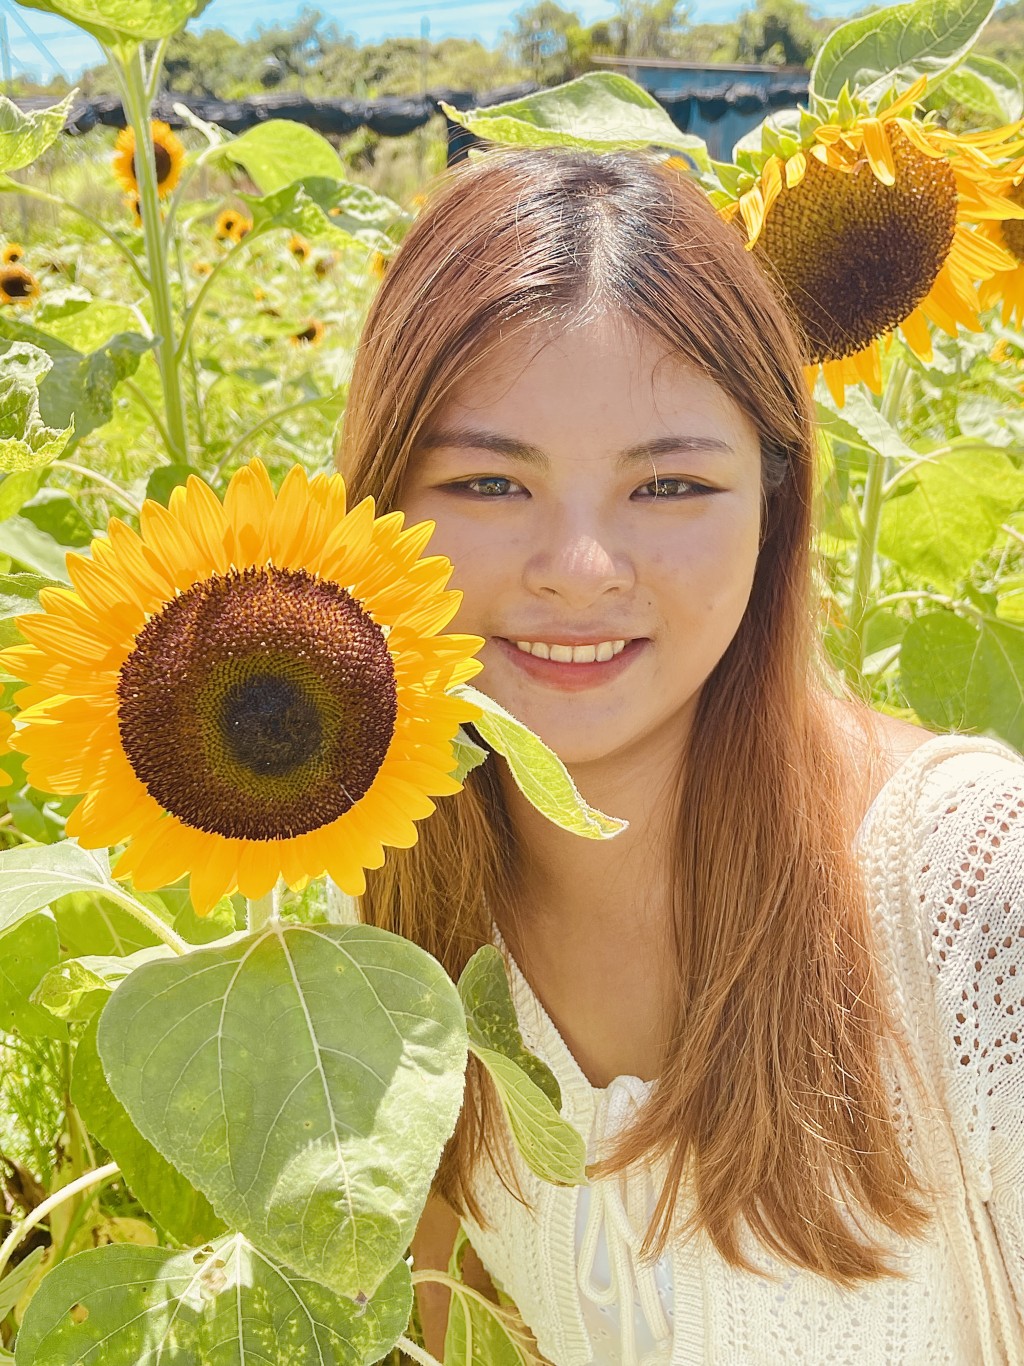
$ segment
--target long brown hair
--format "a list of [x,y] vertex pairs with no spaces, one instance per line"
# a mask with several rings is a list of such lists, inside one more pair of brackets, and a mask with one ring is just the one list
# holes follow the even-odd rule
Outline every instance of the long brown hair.
[[[762,542],[750,602],[734,640],[702,689],[680,770],[675,867],[674,940],[678,973],[671,1047],[650,1100],[592,1175],[605,1175],[638,1160],[667,1156],[669,1175],[647,1231],[644,1251],[659,1255],[671,1236],[703,1228],[729,1263],[754,1271],[738,1242],[741,1217],[766,1248],[843,1286],[892,1274],[879,1245],[856,1238],[841,1206],[857,1207],[903,1237],[921,1235],[931,1215],[913,1197],[935,1194],[916,1177],[901,1146],[881,1057],[885,1040],[903,1047],[872,951],[868,904],[853,850],[852,760],[837,738],[833,704],[827,702],[812,604],[813,413],[797,340],[777,298],[734,228],[720,221],[701,191],[678,171],[645,154],[544,150],[491,151],[444,178],[404,240],[372,305],[355,362],[339,461],[354,500],[372,494],[384,510],[400,504],[402,480],[419,438],[466,371],[496,343],[540,323],[569,326],[599,309],[622,315],[709,375],[749,415],[761,435],[763,504]],[[473,951],[490,940],[490,907],[510,905],[518,855],[493,762],[471,773],[461,794],[441,804],[411,850],[397,850],[368,880],[363,916],[420,943],[456,978]],[[458,1213],[483,1219],[473,1192],[473,1166],[485,1153],[508,1185],[507,1139],[490,1086],[472,1064],[463,1112],[433,1186]],[[692,1183],[695,1213],[683,1230],[676,1228],[675,1207],[683,1178]]]

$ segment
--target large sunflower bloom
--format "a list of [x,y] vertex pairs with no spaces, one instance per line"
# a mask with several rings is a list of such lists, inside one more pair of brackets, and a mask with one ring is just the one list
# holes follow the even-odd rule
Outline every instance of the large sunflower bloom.
[[236,888],[249,898],[265,895],[281,877],[292,888],[326,872],[351,896],[363,893],[365,868],[381,866],[384,846],[411,846],[418,821],[435,809],[431,797],[459,791],[451,742],[458,726],[480,714],[446,690],[478,673],[478,637],[440,634],[457,611],[461,594],[444,590],[452,569],[445,557],[419,558],[434,524],[404,528],[401,512],[375,518],[371,498],[347,511],[342,478],[291,470],[276,498],[264,465],[255,460],[233,476],[222,503],[196,476],[174,491],[167,509],[150,500],[142,506],[140,535],[115,518],[87,556],[67,557],[73,589],[43,589],[40,612],[18,619],[28,644],[4,651],[3,666],[30,685],[19,692],[19,746],[31,784],[49,792],[86,795],[68,819],[67,831],[88,849],[128,842],[113,871],[149,891],[191,873],[191,898],[200,915]]
[[[980,228],[978,232],[1009,253],[1013,263],[1009,269],[1000,272],[981,283],[979,290],[981,304],[985,309],[1001,302],[1001,318],[1004,325],[1011,323],[1018,325],[1024,324],[1024,222],[1017,218],[991,221]],[[1024,168],[1020,168],[1011,185],[1003,191],[1007,200],[1024,213]]]
[[[168,125],[160,120],[152,120],[150,125],[156,165],[158,194],[162,198],[169,194],[176,186],[180,177],[185,157],[184,146]],[[114,174],[129,196],[138,194],[139,187],[135,163],[135,135],[133,127],[129,125],[119,132],[116,142],[113,163]]]
[[882,390],[879,342],[899,328],[911,349],[926,362],[932,355],[929,321],[955,337],[958,326],[980,332],[978,282],[1013,264],[1007,249],[976,229],[979,221],[1024,215],[1002,193],[1012,173],[1001,161],[1021,148],[1020,124],[963,136],[914,118],[912,108],[925,92],[925,77],[873,115],[849,102],[845,118],[835,113],[827,120],[808,115],[805,138],[776,138],[777,149],[761,159],[752,183],[744,190],[741,170],[736,177],[737,196],[719,206],[725,218],[741,218],[750,247],[784,290],[803,333],[812,378],[820,366],[832,395],[841,405],[846,385],[863,380],[876,394]]
[[0,266],[0,303],[27,306],[40,296],[40,287],[37,279],[26,269],[18,265]]

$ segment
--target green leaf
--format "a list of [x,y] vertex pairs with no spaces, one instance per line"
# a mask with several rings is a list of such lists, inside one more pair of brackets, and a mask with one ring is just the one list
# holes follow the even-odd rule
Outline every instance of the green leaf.
[[476,952],[466,965],[459,979],[458,988],[464,1007],[470,1044],[498,1052],[515,1062],[542,1091],[558,1111],[561,1107],[561,1093],[557,1080],[546,1063],[526,1049],[521,1035],[504,962],[498,948],[486,944]]
[[60,948],[56,924],[49,914],[34,914],[19,921],[0,935],[0,1030],[29,1037],[67,1038],[67,1028],[30,998],[44,973],[58,962]]
[[23,506],[21,516],[52,537],[59,545],[81,548],[90,544],[94,535],[93,529],[83,515],[77,502],[64,489],[44,488],[31,501]]
[[916,459],[917,455],[859,387],[850,386],[841,414],[823,402],[817,405],[819,420],[823,428],[830,436],[877,452],[883,456],[900,462]]
[[452,1292],[444,1345],[444,1366],[540,1366],[541,1359],[531,1350],[529,1339],[517,1317],[469,1290],[461,1288],[462,1263],[468,1243],[465,1232],[460,1227],[449,1264],[449,1275],[455,1284],[447,1283]]
[[189,477],[193,475],[203,478],[202,472],[187,464],[166,464],[155,467],[147,480],[145,497],[160,503],[166,507],[174,488],[186,484]]
[[486,761],[488,755],[488,751],[471,740],[464,729],[460,727],[451,743],[453,751],[458,761],[458,765],[452,776],[457,782],[462,782],[468,773]]
[[712,169],[704,140],[679,131],[661,104],[648,92],[622,74],[593,71],[568,82],[520,99],[462,112],[441,101],[441,107],[449,118],[488,142],[526,147],[563,146],[596,149],[661,147],[683,151],[703,172]]
[[239,1234],[229,1234],[193,1251],[115,1244],[85,1251],[61,1262],[46,1274],[26,1311],[16,1345],[17,1366],[158,1366],[363,1366],[379,1360],[391,1349],[406,1326],[413,1302],[409,1270],[404,1260],[395,1263],[368,1304],[358,1305],[276,1263]]
[[5,475],[0,480],[0,521],[5,520],[19,511],[22,505],[37,493],[43,475],[42,468],[19,470]]
[[544,1180],[559,1185],[586,1184],[586,1146],[583,1138],[571,1124],[560,1116],[543,1091],[530,1079],[519,1065],[498,1052],[472,1044],[472,1051],[487,1069],[499,1093],[516,1146],[530,1169]]
[[207,156],[207,165],[212,160],[229,160],[243,167],[265,196],[289,185],[300,178],[320,177],[338,181],[346,180],[342,159],[328,140],[311,128],[291,120],[273,119],[249,129],[219,148],[217,158]]
[[997,125],[1018,121],[1024,113],[1024,89],[1017,74],[996,59],[972,52],[965,60],[944,75],[938,88],[947,101],[955,102],[975,117],[979,117]]
[[0,522],[0,554],[4,554],[36,575],[55,581],[61,586],[68,586],[69,580],[66,565],[67,549],[61,546],[48,534],[42,531],[23,516],[19,515]]
[[1024,502],[1024,476],[1005,455],[995,450],[967,450],[952,452],[917,465],[900,477],[883,507],[879,545],[882,554],[947,592],[952,590],[996,541],[1001,523]]
[[[41,1246],[35,1248],[0,1280],[0,1319],[5,1318],[18,1302],[35,1274],[46,1250]],[[10,1360],[15,1360],[12,1354]]]
[[0,470],[25,471],[50,463],[64,451],[74,431],[73,414],[69,424],[61,430],[46,426],[40,416],[40,380],[51,370],[53,362],[46,352],[26,342],[16,342],[0,353]]
[[173,956],[173,950],[162,944],[141,949],[125,956],[96,955],[68,958],[51,967],[39,980],[32,999],[58,1019],[79,1022],[89,1022],[106,1003],[115,987],[142,963],[158,958]]
[[943,730],[976,730],[998,736],[1020,750],[1024,745],[1024,627],[989,616],[967,620],[948,611],[935,611],[915,619],[906,630],[900,656],[901,682],[909,703],[924,723]]
[[173,1238],[185,1245],[199,1243],[225,1232],[225,1228],[203,1196],[142,1137],[110,1090],[96,1047],[97,1020],[93,1020],[78,1042],[73,1065],[71,1096],[90,1132],[100,1141],[120,1167],[124,1179],[140,1203]]
[[0,929],[8,928],[26,916],[73,892],[85,891],[105,895],[123,903],[134,899],[110,877],[108,854],[105,850],[84,850],[70,839],[55,844],[42,846],[20,846],[0,853]]
[[936,78],[960,61],[970,50],[994,9],[995,0],[910,0],[906,3],[879,9],[845,23],[831,33],[817,55],[810,75],[810,94],[836,101],[844,85],[868,102],[879,99],[893,83],[902,89],[910,85],[921,75]]
[[18,0],[26,7],[63,17],[108,46],[118,40],[141,41],[158,40],[178,32],[201,7],[196,0]]
[[342,248],[354,239],[369,248],[389,252],[394,247],[387,230],[402,218],[402,210],[392,202],[365,186],[319,177],[303,177],[270,194],[260,197],[245,195],[240,196],[249,206],[253,220],[249,239],[274,229],[286,229],[310,238],[333,242]]
[[5,173],[28,166],[59,137],[64,127],[68,113],[77,94],[77,87],[59,103],[34,113],[23,113],[7,96],[0,96],[0,172]]
[[62,944],[69,954],[79,956],[127,956],[141,949],[154,947],[160,942],[154,933],[121,905],[99,895],[75,892],[52,904]]
[[480,707],[485,714],[472,725],[484,741],[505,758],[518,787],[541,814],[561,828],[588,838],[607,840],[627,828],[628,822],[604,814],[589,806],[581,796],[562,762],[536,735],[488,696],[469,686],[459,686],[453,692]]
[[[67,585],[49,577],[33,573],[0,574],[0,649],[23,642],[23,638],[15,623],[15,619],[20,615],[39,610],[39,593],[43,587],[63,587]],[[5,481],[0,487],[0,496],[5,485]]]
[[155,341],[133,332],[119,332],[90,353],[84,354],[70,345],[30,325],[0,317],[0,356],[14,343],[27,342],[48,354],[53,365],[39,384],[39,413],[41,421],[51,428],[63,430],[74,424],[76,438],[80,439],[111,420],[113,413],[113,392],[117,385],[135,373],[142,356],[154,347]]
[[200,948],[179,959],[143,964],[116,989],[99,1020],[98,1047],[111,1088],[144,1136],[204,1194],[220,1216],[270,1254],[343,1295],[371,1294],[409,1245],[445,1142],[451,1135],[461,1105],[467,1044],[464,1014],[458,993],[439,963],[411,942],[370,926],[291,926],[280,922],[230,945]]

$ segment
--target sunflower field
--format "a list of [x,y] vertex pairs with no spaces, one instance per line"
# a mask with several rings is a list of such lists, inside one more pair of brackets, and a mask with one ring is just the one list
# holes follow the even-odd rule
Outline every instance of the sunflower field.
[[[367,306],[422,198],[405,207],[348,178],[334,146],[302,125],[271,120],[233,138],[179,107],[181,133],[152,117],[167,40],[203,7],[201,0],[24,0],[72,21],[99,40],[119,81],[128,124],[70,192],[53,167],[71,99],[29,115],[0,98],[0,810],[0,1358],[25,1366],[436,1362],[424,1347],[412,1298],[416,1281],[438,1279],[453,1292],[443,1366],[529,1366],[538,1359],[512,1303],[492,1304],[461,1280],[461,1240],[446,1274],[416,1269],[408,1252],[442,1150],[457,1122],[470,1052],[491,1074],[524,1161],[547,1181],[586,1182],[584,1141],[562,1117],[557,1081],[523,1046],[499,952],[480,949],[457,984],[412,942],[359,922],[365,869],[379,867],[479,762],[504,762],[539,811],[582,838],[611,839],[623,823],[586,805],[558,758],[473,684],[480,640],[448,631],[458,605],[446,559],[425,554],[431,529],[349,502],[332,460],[355,346]],[[819,572],[824,646],[852,687],[890,713],[1024,743],[1024,98],[1015,75],[971,50],[993,9],[991,0],[918,0],[859,17],[832,33],[815,60],[808,107],[773,115],[719,163],[628,78],[595,73],[513,103],[449,115],[490,144],[642,148],[696,179],[772,277],[800,327],[820,419]]]

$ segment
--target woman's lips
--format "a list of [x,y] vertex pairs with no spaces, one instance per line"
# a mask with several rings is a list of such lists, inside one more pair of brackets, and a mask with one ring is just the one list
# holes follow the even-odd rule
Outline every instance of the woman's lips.
[[629,667],[648,643],[647,638],[639,638],[628,641],[624,649],[609,661],[588,663],[565,663],[541,658],[520,650],[514,641],[495,636],[490,639],[508,660],[530,678],[547,686],[564,691],[574,691],[600,687],[615,679]]

